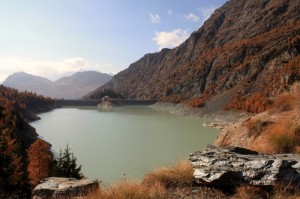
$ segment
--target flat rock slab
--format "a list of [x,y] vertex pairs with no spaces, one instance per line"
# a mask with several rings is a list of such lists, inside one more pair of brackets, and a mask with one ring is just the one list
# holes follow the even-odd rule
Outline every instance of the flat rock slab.
[[32,193],[32,198],[35,199],[48,199],[67,198],[71,198],[76,197],[85,196],[99,188],[99,183],[98,181],[85,179],[79,180],[72,178],[66,178],[50,177],[43,180],[42,180],[40,184],[36,186]]
[[221,148],[212,146],[208,146],[201,152],[196,152],[191,154],[189,158],[194,168],[194,176],[197,183],[205,185],[228,186],[246,184],[264,186],[274,185],[278,182],[290,183],[297,186],[300,186],[300,156],[296,154],[282,154],[270,155],[262,154],[246,149],[237,147]]

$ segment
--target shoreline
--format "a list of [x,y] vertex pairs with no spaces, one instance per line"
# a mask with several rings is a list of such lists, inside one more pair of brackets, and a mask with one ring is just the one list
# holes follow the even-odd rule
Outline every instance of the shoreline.
[[232,125],[238,122],[247,120],[248,119],[253,116],[255,115],[250,113],[239,111],[225,110],[213,111],[209,111],[209,107],[198,108],[190,107],[186,104],[180,103],[178,104],[166,102],[158,102],[154,104],[149,106],[149,107],[157,110],[161,110],[170,112],[172,114],[179,116],[187,116],[203,118],[210,118],[214,121],[208,122],[203,124],[204,127],[215,128],[221,130],[220,134],[224,128]]

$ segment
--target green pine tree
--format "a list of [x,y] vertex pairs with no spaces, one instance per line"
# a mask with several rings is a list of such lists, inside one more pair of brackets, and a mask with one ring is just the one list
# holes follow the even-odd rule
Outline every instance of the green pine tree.
[[61,149],[60,152],[56,160],[57,162],[55,176],[60,177],[68,177],[72,178],[81,179],[83,176],[81,172],[81,165],[77,166],[77,158],[75,157],[74,156],[70,149],[68,145],[67,144],[65,151],[64,149],[63,153]]

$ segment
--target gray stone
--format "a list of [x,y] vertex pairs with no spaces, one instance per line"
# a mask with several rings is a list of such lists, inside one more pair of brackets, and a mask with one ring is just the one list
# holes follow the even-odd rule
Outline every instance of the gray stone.
[[293,184],[300,187],[300,156],[296,154],[278,154],[274,155],[260,154],[254,151],[237,147],[220,148],[212,146],[208,146],[201,152],[196,152],[191,154],[189,158],[194,168],[194,176],[197,183],[205,185],[230,185],[228,186],[245,184],[265,186],[273,185],[278,182],[284,182]]
[[85,179],[79,180],[72,178],[66,178],[51,177],[49,178],[42,180],[40,184],[36,186],[32,193],[32,198],[35,199],[48,199],[67,198],[71,198],[85,196],[92,192],[97,190],[99,187],[99,183],[98,181]]

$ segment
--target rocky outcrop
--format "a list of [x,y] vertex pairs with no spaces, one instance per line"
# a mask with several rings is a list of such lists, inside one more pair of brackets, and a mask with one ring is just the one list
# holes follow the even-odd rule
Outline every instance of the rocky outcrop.
[[[148,54],[129,66],[129,68],[117,74],[108,83],[86,96],[87,99],[102,97],[101,93],[109,90],[121,94],[124,98],[133,99],[153,99],[170,102],[181,102],[192,99],[199,98],[206,103],[215,96],[219,96],[217,109],[221,109],[225,106],[255,112],[260,112],[267,108],[268,100],[282,92],[291,89],[292,84],[300,80],[299,70],[294,70],[292,61],[300,54],[300,8],[299,1],[291,0],[229,0],[223,6],[215,11],[199,30],[193,32],[187,40],[179,46],[173,49],[164,49],[159,52]],[[260,96],[253,97],[258,92]],[[258,104],[257,98],[261,100]]]
[[247,149],[235,147],[225,148],[220,148],[211,146],[207,146],[202,152],[196,152],[190,155],[190,160],[194,169],[194,176],[197,183],[205,185],[227,186],[232,186],[244,184],[266,186],[273,185],[278,182],[284,182],[293,184],[300,187],[300,155],[291,154],[271,155],[261,154]]
[[281,112],[277,112],[273,110],[267,111],[256,115],[243,118],[239,121],[233,124],[226,125],[221,131],[215,140],[213,144],[216,146],[222,147],[235,146],[249,149],[265,153],[270,153],[275,152],[270,141],[272,137],[272,133],[270,131],[278,126],[284,126],[285,121],[289,125],[300,126],[300,112],[299,108],[294,110]]
[[47,178],[43,180],[40,184],[36,186],[32,193],[32,198],[35,199],[47,199],[68,198],[73,198],[78,197],[85,196],[99,188],[99,182],[97,181],[85,179],[79,180],[72,178],[66,178],[50,177],[52,178]]

